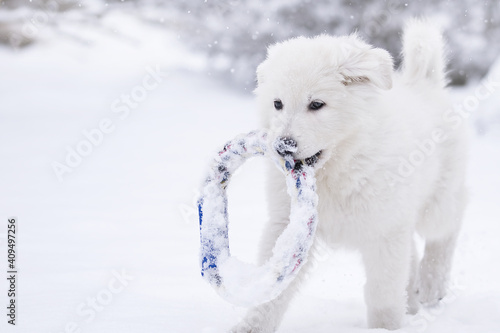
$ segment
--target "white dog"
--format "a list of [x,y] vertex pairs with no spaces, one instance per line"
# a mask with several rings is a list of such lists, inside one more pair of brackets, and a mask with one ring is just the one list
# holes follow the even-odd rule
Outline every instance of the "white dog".
[[[341,245],[361,251],[366,271],[365,299],[367,305],[368,327],[375,328],[398,329],[405,314],[418,312],[419,303],[432,304],[444,297],[455,245],[461,222],[466,199],[464,183],[466,137],[462,119],[454,113],[447,95],[443,43],[440,31],[426,21],[412,21],[406,27],[403,40],[404,63],[400,72],[394,72],[391,56],[384,50],[371,47],[355,35],[336,37],[323,35],[313,38],[296,38],[271,46],[266,60],[258,67],[256,95],[271,142],[280,154],[293,153],[294,158],[316,164],[319,221],[316,238],[334,246]],[[286,191],[284,177],[272,166],[269,176],[270,223],[264,233],[260,258],[263,262],[268,259],[277,238],[287,225],[290,212],[290,200]],[[298,285],[306,273],[305,267],[292,285],[275,300],[250,309],[243,321],[231,332],[275,332]],[[424,258],[418,258],[414,242],[415,231],[426,240]]]

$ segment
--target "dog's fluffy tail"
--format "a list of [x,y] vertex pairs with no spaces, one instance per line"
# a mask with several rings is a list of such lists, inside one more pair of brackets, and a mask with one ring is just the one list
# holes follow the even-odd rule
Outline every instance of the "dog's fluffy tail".
[[403,65],[402,70],[403,78],[409,83],[413,83],[424,80],[439,87],[443,87],[447,85],[447,80],[445,71],[446,65],[446,60],[444,54],[444,43],[441,30],[435,23],[424,19],[414,19],[407,23],[404,31],[403,42]]

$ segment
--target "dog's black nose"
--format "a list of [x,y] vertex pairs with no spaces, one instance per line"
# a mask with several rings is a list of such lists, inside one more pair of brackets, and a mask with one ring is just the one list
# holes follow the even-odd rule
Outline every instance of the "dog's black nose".
[[274,145],[274,147],[276,151],[277,151],[279,155],[284,156],[290,154],[292,154],[297,151],[297,144],[295,140],[289,137],[279,137],[275,140]]

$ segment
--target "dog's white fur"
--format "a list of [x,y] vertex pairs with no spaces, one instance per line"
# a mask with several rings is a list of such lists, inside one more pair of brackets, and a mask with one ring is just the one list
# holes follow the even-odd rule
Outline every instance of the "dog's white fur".
[[[319,220],[316,238],[334,246],[342,245],[361,251],[366,271],[365,296],[369,327],[395,329],[400,328],[405,312],[416,313],[420,303],[426,304],[438,302],[445,294],[453,253],[465,203],[464,175],[465,171],[465,131],[461,123],[446,115],[451,105],[446,92],[445,62],[440,30],[428,23],[414,20],[406,26],[403,41],[404,63],[400,72],[393,72],[392,58],[385,50],[374,48],[364,42],[355,34],[343,37],[319,36],[311,39],[299,37],[271,46],[266,60],[258,67],[258,86],[255,92],[271,142],[280,137],[292,137],[297,143],[296,159],[302,159],[323,151],[316,165]],[[269,172],[270,222],[263,236],[260,259],[264,261],[270,256],[276,239],[287,225],[290,211],[290,199],[286,192],[284,177],[273,166]],[[273,332],[277,329],[289,302],[300,281],[300,277],[276,300],[250,309],[243,321],[231,332]],[[414,237],[415,231],[426,240],[424,257],[420,260],[415,250]],[[316,99],[326,104],[317,111],[308,110],[309,103]],[[273,102],[278,99],[283,102],[283,110],[275,110]],[[299,273],[304,278],[307,267]]]

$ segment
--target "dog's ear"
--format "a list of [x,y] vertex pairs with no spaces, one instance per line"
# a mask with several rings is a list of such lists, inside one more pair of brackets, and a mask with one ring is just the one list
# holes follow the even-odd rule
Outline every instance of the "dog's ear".
[[361,42],[361,45],[344,44],[341,50],[344,55],[344,59],[339,68],[340,73],[343,77],[342,82],[346,86],[366,84],[372,84],[380,89],[388,90],[392,88],[392,83],[393,63],[392,58],[388,52],[382,49],[377,48],[373,48],[368,45]]

